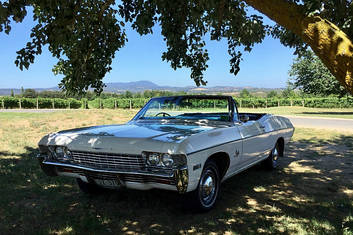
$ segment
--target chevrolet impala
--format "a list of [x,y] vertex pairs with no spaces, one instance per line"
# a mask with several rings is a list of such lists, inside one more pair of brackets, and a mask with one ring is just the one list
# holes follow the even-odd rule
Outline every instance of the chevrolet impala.
[[231,96],[192,95],[164,97],[152,98],[130,121],[122,125],[108,125],[87,127],[57,132],[46,135],[39,142],[39,151],[38,160],[43,171],[49,176],[66,176],[76,178],[79,188],[86,193],[97,193],[103,188],[118,189],[122,187],[141,190],[146,190],[155,188],[175,191],[182,194],[186,193],[192,205],[203,211],[211,209],[215,204],[221,186],[221,182],[252,166],[261,162],[269,169],[273,169],[277,167],[284,152],[285,146],[293,135],[294,127],[287,118],[268,114],[246,113],[239,113],[235,102]]

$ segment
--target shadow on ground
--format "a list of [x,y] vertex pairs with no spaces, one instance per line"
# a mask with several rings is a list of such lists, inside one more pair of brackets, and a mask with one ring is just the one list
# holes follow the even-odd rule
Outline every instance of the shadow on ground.
[[318,233],[342,233],[353,228],[353,207],[352,203],[353,183],[353,137],[341,136],[326,142],[315,138],[290,143],[287,149],[287,156],[282,159],[280,168],[272,172],[264,170],[260,164],[224,182],[221,195],[215,209],[207,213],[199,214],[182,207],[184,198],[174,193],[158,190],[142,191],[123,190],[119,192],[108,192],[102,195],[88,196],[79,192],[74,180],[68,178],[48,177],[42,173],[34,157],[37,153],[36,149],[27,147],[25,153],[19,155],[9,152],[0,152],[0,221],[0,231],[5,234],[32,233],[51,233],[55,234],[86,233],[98,234],[121,233],[162,233],[166,234],[187,233],[223,233],[230,231],[243,234],[254,233],[297,233],[301,232]]

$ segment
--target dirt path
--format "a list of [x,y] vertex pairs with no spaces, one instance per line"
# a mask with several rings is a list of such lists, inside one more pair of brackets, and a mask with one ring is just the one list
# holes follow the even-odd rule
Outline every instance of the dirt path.
[[328,129],[332,130],[348,132],[353,133],[353,120],[336,118],[330,118],[314,117],[310,117],[288,116],[284,116],[288,118],[289,118],[295,127],[313,128],[324,129]]

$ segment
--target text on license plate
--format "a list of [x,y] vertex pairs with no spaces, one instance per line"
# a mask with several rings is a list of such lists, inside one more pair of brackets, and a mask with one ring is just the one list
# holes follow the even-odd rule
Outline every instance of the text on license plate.
[[119,180],[109,180],[99,179],[95,179],[96,184],[107,187],[116,187],[120,186],[120,184]]

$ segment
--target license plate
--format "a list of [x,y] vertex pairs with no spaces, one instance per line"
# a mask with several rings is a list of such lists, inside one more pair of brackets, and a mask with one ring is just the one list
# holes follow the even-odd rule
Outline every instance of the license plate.
[[119,179],[113,180],[97,179],[95,179],[95,182],[99,185],[106,187],[119,187],[121,185]]

